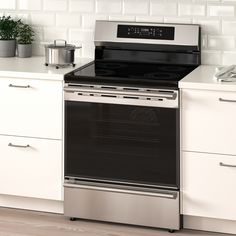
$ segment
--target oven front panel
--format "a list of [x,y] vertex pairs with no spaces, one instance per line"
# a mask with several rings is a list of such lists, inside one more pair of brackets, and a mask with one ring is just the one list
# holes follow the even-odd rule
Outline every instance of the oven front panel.
[[179,131],[178,120],[179,114],[178,109],[168,108],[136,106],[128,105],[106,104],[88,102],[70,101],[65,101],[65,176],[91,180],[106,181],[130,183],[134,184],[172,187],[179,188]]

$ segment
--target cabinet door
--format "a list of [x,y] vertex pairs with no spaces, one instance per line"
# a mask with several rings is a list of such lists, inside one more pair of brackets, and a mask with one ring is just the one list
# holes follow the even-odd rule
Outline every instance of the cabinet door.
[[62,141],[56,140],[51,140],[28,138],[23,138],[8,136],[0,136],[0,148],[1,152],[0,159],[0,194],[4,194],[45,199],[58,200],[62,200]]
[[219,153],[236,155],[236,92],[207,91],[195,90],[183,90],[182,93],[181,114],[182,136],[182,150],[187,151],[195,151],[213,153]]
[[7,79],[1,78],[0,83],[0,134],[14,135],[21,136],[39,137],[57,139],[62,139],[62,109],[63,105],[62,94],[62,82],[58,81],[48,81],[29,79]]
[[186,215],[206,217],[236,220],[236,156],[231,156],[211,154],[184,152],[182,158],[183,156],[182,197],[183,202],[182,206],[183,214]]

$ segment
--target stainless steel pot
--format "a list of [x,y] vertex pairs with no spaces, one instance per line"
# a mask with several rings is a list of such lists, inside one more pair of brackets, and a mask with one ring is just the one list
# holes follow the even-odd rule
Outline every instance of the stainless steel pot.
[[[58,40],[54,40],[54,44],[45,45],[45,56],[46,58],[45,65],[63,66],[71,64],[74,65],[74,55],[75,49],[82,48],[80,47],[76,47],[76,46],[71,44],[67,44],[66,40],[56,39]],[[61,43],[59,45],[59,42],[63,42]]]

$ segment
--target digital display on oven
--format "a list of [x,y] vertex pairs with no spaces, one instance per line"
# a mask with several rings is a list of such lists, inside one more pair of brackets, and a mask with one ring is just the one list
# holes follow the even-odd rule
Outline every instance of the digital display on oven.
[[117,37],[120,38],[135,38],[150,39],[169,40],[174,40],[175,27],[157,26],[149,26],[129,25],[118,25],[117,33]]

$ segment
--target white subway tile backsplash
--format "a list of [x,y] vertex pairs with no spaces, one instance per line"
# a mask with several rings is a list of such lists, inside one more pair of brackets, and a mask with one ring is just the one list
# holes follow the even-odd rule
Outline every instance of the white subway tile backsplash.
[[32,45],[32,54],[38,56],[46,55],[45,54],[45,49],[44,45],[38,42],[34,42]]
[[111,15],[110,17],[109,15],[109,20],[112,21],[135,21],[136,17],[131,15]]
[[20,19],[25,23],[29,23],[29,14],[27,13],[21,13],[13,12],[15,13],[9,12],[4,12],[4,15],[7,16],[11,16],[11,17],[16,19]]
[[207,49],[208,43],[207,39],[208,39],[207,35],[202,35],[201,38],[201,49],[205,49],[203,50]]
[[97,0],[96,5],[96,12],[99,13],[103,13],[103,14],[105,13],[110,15],[113,14],[118,14],[122,13],[122,1],[120,0]]
[[31,22],[33,25],[40,26],[51,26],[55,25],[55,14],[53,13],[32,13],[31,16]]
[[46,11],[66,11],[67,9],[67,0],[44,0],[43,9]]
[[[65,28],[56,28],[56,29],[53,27],[45,27],[44,30],[44,41],[53,43],[52,42],[57,39],[62,39],[67,40],[67,29]],[[58,44],[62,44],[63,43],[62,41],[58,41]]]
[[165,23],[173,23],[200,24],[202,31],[202,63],[209,64],[231,64],[236,56],[236,0],[0,0],[0,15],[9,15],[20,18],[25,22],[32,24],[36,31],[36,34],[33,49],[34,54],[39,55],[45,52],[41,42],[50,42],[56,38],[64,38],[71,43],[83,45],[83,50],[76,50],[76,56],[94,56],[94,29],[96,20],[127,21]]
[[188,17],[164,17],[164,22],[167,23],[176,23],[191,24],[192,22],[192,18]]
[[163,17],[159,16],[137,16],[136,19],[137,22],[148,22],[159,23],[163,23]]
[[82,43],[82,56],[85,57],[91,58],[94,57],[94,51],[95,47],[93,43]]
[[71,28],[70,27],[76,28],[77,27],[81,27],[81,16],[80,14],[70,13],[71,14],[67,13],[59,13],[57,14],[56,15],[56,26],[65,27]]
[[182,16],[204,16],[206,13],[206,9],[204,8],[206,8],[204,4],[197,4],[185,3],[181,3],[180,1],[179,6],[179,15]]
[[228,36],[209,36],[208,39],[208,47],[209,49],[213,49],[220,50],[220,49],[227,50],[234,49],[235,47],[235,38],[232,36],[226,37]]
[[222,59],[221,52],[219,51],[214,51],[202,50],[202,64],[215,65],[220,65],[222,63]]
[[151,13],[152,15],[167,16],[173,16],[177,15],[177,2],[165,2],[156,0],[152,0],[151,3],[150,8],[151,6]]
[[222,64],[225,65],[229,65],[236,64],[236,51],[233,51],[229,52],[224,52],[222,55]]
[[108,16],[104,15],[97,15],[85,14],[83,15],[82,16],[82,28],[87,29],[91,29],[92,31],[95,27],[95,24],[96,20],[108,20]]
[[32,11],[37,10],[41,10],[42,6],[42,1],[40,0],[18,0],[18,6],[20,10],[27,10]]
[[34,37],[34,41],[37,42],[42,42],[44,38],[43,35],[43,27],[39,27],[35,26],[33,28],[35,33]]
[[15,9],[16,7],[16,1],[14,0],[0,0],[0,9]]
[[92,30],[76,29],[70,29],[69,32],[69,40],[72,41],[77,41],[85,43],[89,43],[93,42],[94,38],[94,31]]
[[209,6],[208,7],[208,15],[211,16],[234,16],[234,7],[233,5],[229,6],[217,5],[211,5]]
[[236,36],[236,20],[232,20],[234,21],[223,21],[222,24],[222,30],[223,34],[228,35],[232,35]]
[[94,12],[95,10],[95,0],[70,0],[69,3],[69,10],[72,12],[81,12],[85,13]]
[[148,15],[149,13],[149,0],[141,0],[143,1],[137,0],[124,0],[124,14],[140,15]]
[[201,27],[202,33],[205,34],[215,34],[213,35],[221,34],[221,21],[217,19],[216,20],[212,20],[205,18],[204,19],[198,18],[194,18],[193,21],[194,24],[199,24]]

